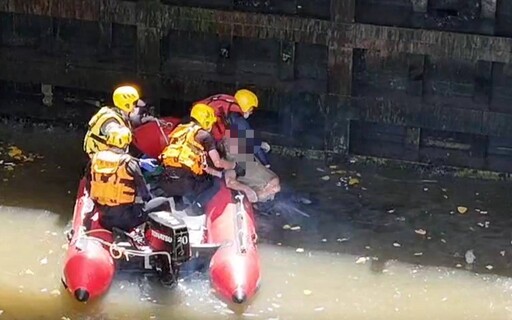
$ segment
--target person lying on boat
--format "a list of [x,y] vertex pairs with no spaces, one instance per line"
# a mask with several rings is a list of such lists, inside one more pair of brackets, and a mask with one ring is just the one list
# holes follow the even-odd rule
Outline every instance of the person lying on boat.
[[108,149],[106,141],[109,131],[118,128],[124,127],[130,129],[138,126],[144,123],[156,119],[146,113],[147,107],[145,102],[141,100],[138,90],[132,86],[120,86],[114,90],[113,97],[114,107],[104,106],[92,117],[88,124],[88,130],[85,136],[83,146],[84,151],[88,154],[90,159],[96,152]]
[[106,142],[108,149],[97,152],[92,156],[90,170],[90,196],[101,212],[99,220],[104,228],[111,231],[115,227],[127,232],[147,221],[148,213],[156,211],[170,211],[170,204],[167,198],[162,197],[152,199],[147,187],[139,165],[139,160],[128,154],[128,148],[132,140],[132,132],[126,127],[119,127],[110,130]]
[[[232,183],[233,174],[239,171],[240,167],[234,162],[221,158],[217,150],[215,141],[210,132],[216,120],[213,108],[204,104],[197,104],[192,107],[190,114],[191,122],[179,124],[169,137],[169,144],[158,157],[164,168],[164,172],[160,178],[159,184],[165,195],[169,197],[186,197],[192,200],[192,214],[201,215],[206,204],[217,192],[220,185],[220,180],[224,175],[223,171],[227,169],[226,179]],[[231,185],[235,187],[243,188],[250,200],[257,201],[257,194],[247,186]],[[209,160],[212,165],[207,165]]]
[[[257,95],[251,91],[246,89],[241,89],[236,92],[234,96],[223,94],[218,94],[202,100],[201,103],[205,103],[214,108],[218,120],[212,129],[212,133],[218,144],[218,149],[223,157],[233,161],[239,160],[233,157],[237,152],[231,152],[235,149],[243,149],[252,150],[253,157],[248,157],[245,151],[243,162],[249,165],[247,173],[240,181],[253,189],[257,189],[259,201],[264,201],[272,199],[274,195],[280,191],[280,182],[278,177],[270,168],[271,166],[267,154],[270,150],[270,145],[266,142],[262,141],[258,139],[247,120],[259,106],[259,101]],[[240,148],[234,148],[237,144]],[[232,138],[238,138],[238,141]]]
[[265,202],[274,199],[274,197],[281,189],[279,179],[275,173],[264,166],[254,157],[253,150],[250,142],[250,138],[243,137],[246,131],[239,133],[229,128],[228,133],[230,138],[224,139],[222,148],[225,150],[226,158],[239,164],[244,170],[244,174],[236,176],[238,183],[245,185],[249,187],[256,192],[258,198],[258,202]]

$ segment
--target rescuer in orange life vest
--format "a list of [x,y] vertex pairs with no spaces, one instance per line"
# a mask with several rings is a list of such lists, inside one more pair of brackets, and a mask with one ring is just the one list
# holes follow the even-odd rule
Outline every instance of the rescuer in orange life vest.
[[221,158],[216,148],[216,143],[210,132],[217,120],[212,107],[204,104],[197,104],[192,107],[190,115],[191,121],[178,125],[169,137],[169,145],[164,149],[159,158],[165,169],[160,181],[160,186],[167,196],[181,196],[190,197],[194,199],[192,209],[195,214],[202,214],[204,206],[217,191],[219,184],[219,179],[224,176],[230,188],[235,187],[239,190],[245,192],[251,202],[257,202],[257,195],[252,189],[244,185],[230,185],[233,179],[233,175],[242,174],[241,169],[236,163]]
[[[257,190],[259,201],[265,201],[272,198],[275,193],[280,192],[280,182],[278,177],[274,172],[270,170],[270,164],[267,154],[270,150],[270,145],[266,142],[259,140],[247,120],[250,116],[259,106],[259,100],[255,93],[246,89],[240,89],[233,96],[225,94],[218,94],[205,99],[200,102],[207,104],[214,109],[218,120],[211,131],[217,142],[222,154],[227,158],[233,160],[253,154],[257,161],[244,161],[244,165],[248,166],[248,175],[242,178],[243,183],[248,185]],[[267,184],[262,186],[262,181]]]
[[118,127],[110,129],[106,141],[107,148],[92,155],[90,170],[90,197],[100,209],[100,224],[109,231],[114,227],[128,232],[146,221],[149,212],[156,211],[170,211],[170,205],[167,199],[162,197],[152,199],[148,190],[137,159],[130,156],[127,152],[132,139],[132,132],[126,127]]
[[113,100],[115,108],[106,106],[101,108],[91,119],[88,125],[89,127],[84,139],[83,150],[91,157],[95,153],[109,148],[106,142],[109,131],[116,128],[125,127],[131,129],[148,121],[155,120],[155,118],[146,114],[147,107],[145,102],[141,100],[138,90],[132,86],[121,86],[116,88],[113,94]]

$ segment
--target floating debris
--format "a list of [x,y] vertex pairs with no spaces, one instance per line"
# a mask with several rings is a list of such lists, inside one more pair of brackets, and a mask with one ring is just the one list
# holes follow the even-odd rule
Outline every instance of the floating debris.
[[476,256],[474,254],[473,250],[469,250],[465,253],[465,257],[466,263],[470,264],[474,263],[475,259],[476,261]]
[[317,166],[316,170],[320,172],[325,172],[325,170],[321,168],[318,168]]
[[312,294],[312,291],[307,289],[306,289],[304,290],[303,291],[304,295],[308,296]]
[[349,187],[350,186],[353,186],[359,184],[360,180],[359,182],[359,179],[355,178],[350,178],[348,182]]
[[426,230],[422,229],[417,229],[416,231],[415,229],[415,233],[421,235],[426,235],[427,231],[426,233]]
[[49,293],[53,296],[60,296],[61,294],[60,290],[56,289],[53,290]]
[[21,156],[22,156],[23,152],[22,150],[15,146],[10,146],[9,148],[8,155],[12,158],[17,158]]
[[457,264],[456,265],[457,268],[461,268],[463,266],[459,263]]
[[393,245],[395,247],[401,247],[401,244],[397,242],[394,242]]
[[338,237],[337,242],[341,242],[339,243],[344,242],[350,240],[347,238],[339,238]]
[[324,238],[320,241],[324,242],[327,242],[327,239]]
[[391,209],[387,211],[387,212],[391,214],[395,212],[395,209]]
[[287,230],[291,229],[291,226],[287,224],[285,224],[285,226],[284,224],[282,228],[285,230]]
[[414,256],[421,256],[424,254],[421,252],[418,252],[414,253]]
[[444,243],[448,243],[447,242],[446,240],[442,238],[440,241]]
[[325,181],[326,181],[330,180],[330,176],[326,175],[320,178]]
[[298,253],[303,253],[304,251],[304,249],[302,248],[297,248],[296,251]]
[[295,227],[291,227],[290,230],[294,231],[298,231],[302,229],[301,228],[300,226],[293,226]]
[[463,206],[459,206],[458,205],[457,210],[460,214],[465,214],[468,210],[468,208]]
[[425,192],[429,190],[428,187],[424,187],[423,190]]
[[487,215],[488,213],[488,211],[480,211],[479,213],[482,215]]
[[324,310],[326,308],[322,307],[318,307],[313,310],[319,312]]
[[39,261],[41,265],[46,265],[48,263],[48,259],[46,257],[44,258]]
[[369,257],[360,257],[356,260],[356,264],[365,264],[369,259]]
[[493,268],[493,266],[492,265],[488,265],[485,267],[489,270],[492,270]]
[[501,252],[500,250],[500,255],[503,256],[505,256],[505,252],[506,253],[503,249]]

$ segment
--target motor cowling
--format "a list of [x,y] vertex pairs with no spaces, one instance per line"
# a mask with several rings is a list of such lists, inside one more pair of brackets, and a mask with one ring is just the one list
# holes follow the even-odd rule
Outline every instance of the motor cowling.
[[189,260],[191,256],[191,253],[188,228],[183,220],[169,212],[161,211],[159,212],[149,213],[145,231],[145,235],[147,243],[154,253],[155,252],[161,251],[170,253],[173,264],[180,264]]

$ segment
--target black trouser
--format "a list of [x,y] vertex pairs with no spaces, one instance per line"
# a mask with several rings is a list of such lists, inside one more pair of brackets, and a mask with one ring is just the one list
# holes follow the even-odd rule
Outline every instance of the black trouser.
[[193,174],[190,170],[183,168],[172,168],[166,167],[163,175],[161,175],[159,183],[161,188],[166,196],[170,197],[183,196],[188,198],[192,202],[198,202],[203,207],[207,204],[210,199],[218,192],[219,188],[218,178],[214,178],[211,176],[205,174],[200,176]]
[[151,200],[144,204],[123,205],[112,207],[104,206],[100,206],[100,224],[106,229],[112,231],[112,228],[116,227],[127,232],[147,221],[149,212],[164,211],[170,211],[171,209],[167,198],[159,197]]

